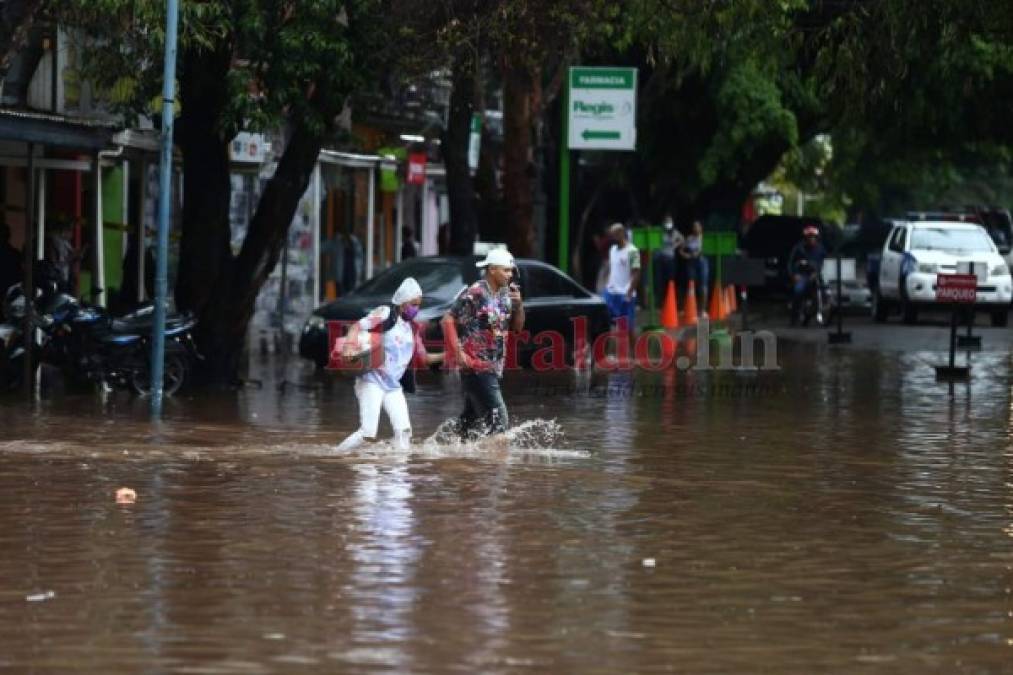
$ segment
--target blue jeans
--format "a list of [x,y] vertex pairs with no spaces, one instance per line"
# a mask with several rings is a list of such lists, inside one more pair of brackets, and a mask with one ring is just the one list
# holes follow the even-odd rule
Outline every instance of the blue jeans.
[[603,294],[610,316],[612,322],[616,322],[620,319],[625,318],[627,322],[627,330],[633,331],[635,324],[635,312],[636,306],[635,301],[620,293],[612,293],[606,290]]
[[703,257],[686,258],[687,280],[693,280],[698,288],[706,289],[709,278],[709,266],[707,258]]
[[508,427],[508,412],[501,392],[499,378],[495,373],[479,372],[462,372],[461,378],[465,399],[465,407],[459,419],[459,431],[463,437],[473,437],[505,432]]
[[662,307],[667,289],[668,282],[676,280],[676,256],[662,251],[655,251],[653,258],[653,284],[655,300],[655,306]]
[[709,287],[709,263],[707,258],[702,257],[690,258],[685,259],[685,263],[687,278],[687,290],[688,288],[688,281],[692,280],[695,284],[697,294],[699,297],[698,303],[701,310],[706,312],[707,308],[706,305]]

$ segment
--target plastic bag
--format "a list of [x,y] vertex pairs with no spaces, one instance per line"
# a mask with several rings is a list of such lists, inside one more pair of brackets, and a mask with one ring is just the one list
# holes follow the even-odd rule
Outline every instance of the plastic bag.
[[382,366],[385,360],[383,345],[383,333],[359,331],[351,356],[345,356],[345,348],[348,343],[349,337],[339,337],[334,340],[329,356],[327,369],[343,375],[357,376]]

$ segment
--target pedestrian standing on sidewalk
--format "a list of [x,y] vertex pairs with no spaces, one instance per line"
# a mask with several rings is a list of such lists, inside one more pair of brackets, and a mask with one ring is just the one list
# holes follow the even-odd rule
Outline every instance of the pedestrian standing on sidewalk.
[[662,246],[653,254],[654,286],[655,303],[658,307],[662,306],[669,281],[676,281],[676,272],[677,250],[683,243],[684,237],[674,225],[674,221],[671,215],[667,215],[663,222],[663,231]]
[[345,341],[345,358],[353,358],[360,331],[383,332],[384,365],[356,378],[355,393],[358,400],[360,423],[359,428],[349,436],[337,447],[337,451],[348,451],[367,441],[376,441],[381,410],[385,410],[394,433],[394,443],[400,449],[408,449],[411,437],[411,427],[405,392],[414,393],[414,366],[442,363],[444,354],[440,353],[428,354],[425,349],[420,328],[414,321],[422,302],[422,291],[415,278],[407,277],[394,294],[390,305],[380,306],[351,327]]
[[604,296],[612,321],[619,324],[621,331],[624,327],[628,335],[631,356],[635,346],[636,306],[636,290],[639,284],[641,271],[640,252],[628,239],[626,228],[620,223],[614,223],[609,230],[609,235],[613,243],[609,251],[609,274]]
[[465,399],[464,409],[457,421],[458,430],[464,439],[505,432],[509,424],[508,411],[502,396],[500,381],[503,375],[507,335],[510,331],[519,332],[524,328],[525,316],[520,288],[512,282],[514,271],[514,258],[506,249],[492,249],[476,266],[484,270],[484,276],[460,294],[443,320],[443,329],[448,351],[455,356],[461,370],[461,378]]
[[693,223],[691,232],[686,238],[679,250],[680,255],[686,268],[687,279],[694,282],[698,296],[698,305],[701,309],[701,316],[706,318],[709,275],[709,267],[707,258],[703,254],[703,227],[700,221],[696,219]]

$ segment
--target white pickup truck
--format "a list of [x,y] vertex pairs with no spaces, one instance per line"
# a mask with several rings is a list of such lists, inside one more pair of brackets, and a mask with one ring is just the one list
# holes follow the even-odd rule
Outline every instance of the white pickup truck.
[[1013,290],[1009,267],[984,228],[976,223],[936,221],[896,222],[886,239],[879,266],[878,287],[873,295],[872,312],[875,321],[885,321],[892,311],[899,310],[906,323],[916,323],[919,309],[936,304],[936,275],[957,273],[959,263],[973,263],[978,279],[976,309],[989,312],[993,326],[1006,327]]

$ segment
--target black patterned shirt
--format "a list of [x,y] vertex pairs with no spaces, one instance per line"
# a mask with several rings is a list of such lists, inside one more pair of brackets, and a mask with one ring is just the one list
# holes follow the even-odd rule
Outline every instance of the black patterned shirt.
[[509,329],[512,305],[506,288],[495,294],[485,279],[476,282],[462,292],[455,301],[449,312],[457,322],[462,349],[469,358],[475,362],[471,370],[487,372],[491,371],[502,377],[504,367],[506,339]]

